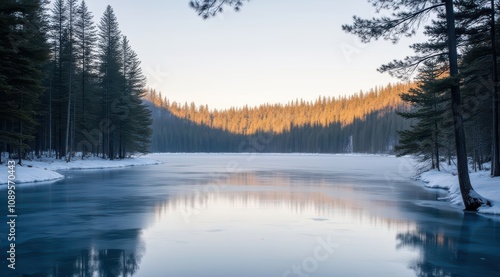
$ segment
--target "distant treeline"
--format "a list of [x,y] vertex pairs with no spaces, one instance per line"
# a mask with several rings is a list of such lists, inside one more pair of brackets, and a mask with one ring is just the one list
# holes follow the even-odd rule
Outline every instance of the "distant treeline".
[[231,108],[224,110],[213,110],[206,106],[197,106],[193,103],[181,105],[170,101],[154,90],[149,90],[145,98],[150,101],[153,114],[153,135],[151,148],[152,152],[273,152],[346,153],[352,152],[375,153],[392,153],[398,142],[398,131],[409,129],[410,122],[397,115],[396,111],[406,111],[407,107],[401,100],[399,95],[408,91],[413,85],[408,83],[391,85],[373,89],[366,93],[360,92],[354,95],[336,98],[320,97],[314,102],[297,100],[284,104],[267,104],[254,107]]

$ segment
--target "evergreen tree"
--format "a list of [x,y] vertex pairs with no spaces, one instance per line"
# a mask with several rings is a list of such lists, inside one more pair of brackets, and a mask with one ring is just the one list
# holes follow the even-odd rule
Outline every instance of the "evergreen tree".
[[124,82],[123,93],[120,101],[123,108],[120,112],[119,141],[119,157],[124,158],[127,152],[147,152],[150,144],[150,137],[152,133],[151,126],[152,122],[151,113],[148,109],[142,102],[142,98],[145,94],[145,78],[142,72],[137,54],[131,48],[128,39],[124,36],[122,42],[123,64],[122,70]]
[[[142,102],[145,80],[142,74],[137,56],[128,45],[128,41],[124,40],[125,48],[121,43],[121,35],[112,8],[108,6],[99,27],[99,45],[94,23],[85,2],[78,5],[76,0],[54,0],[50,18],[45,11],[44,1],[9,1],[0,2],[0,34],[7,39],[0,41],[0,57],[2,61],[0,68],[0,86],[2,90],[0,108],[0,152],[7,151],[21,160],[26,154],[28,149],[34,149],[37,157],[47,151],[50,156],[54,149],[57,158],[66,157],[68,161],[74,151],[92,152],[111,159],[139,151],[146,152],[149,145],[151,120],[150,113]],[[80,141],[74,144],[78,136]]]
[[[403,61],[396,61],[381,68],[382,71],[391,71],[401,76],[405,75],[421,63],[430,58],[446,56],[448,64],[450,80],[448,83],[451,96],[451,109],[454,127],[458,174],[461,193],[466,210],[476,210],[482,205],[490,205],[489,201],[485,200],[474,191],[469,179],[462,106],[458,74],[457,29],[455,25],[455,15],[454,4],[452,0],[438,1],[434,0],[405,1],[401,0],[370,1],[378,12],[385,10],[393,11],[390,16],[382,16],[378,18],[364,19],[354,16],[354,24],[341,26],[346,32],[356,34],[364,42],[368,42],[372,39],[382,38],[397,43],[402,36],[410,36],[415,35],[418,28],[429,14],[436,11],[438,15],[444,15],[445,25],[440,21],[434,21],[429,30],[441,30],[432,42],[415,45],[423,56],[419,55],[407,58]],[[221,12],[224,5],[234,6],[237,11],[241,6],[243,1],[239,0],[232,1],[220,0],[194,0],[189,3],[204,19]],[[472,1],[457,1],[466,6]],[[464,25],[465,32],[472,29]],[[442,49],[446,49],[444,54]]]
[[118,27],[118,23],[112,7],[108,5],[101,19],[99,26],[99,39],[98,46],[99,68],[98,67],[101,96],[98,98],[102,104],[99,120],[99,125],[104,127],[102,131],[102,151],[103,157],[114,159],[115,155],[114,151],[116,136],[115,132],[119,117],[120,110],[112,110],[112,103],[114,99],[120,99],[123,80],[123,75],[121,74],[122,62],[121,33]]
[[492,148],[494,148],[492,133],[493,129],[491,127],[493,124],[492,107],[491,102],[493,98],[494,89],[492,72],[491,68],[493,63],[489,43],[478,43],[468,49],[464,54],[462,60],[462,74],[463,78],[462,87],[464,102],[464,117],[465,125],[467,129],[468,149],[475,168],[481,168],[483,163],[489,159],[494,160],[494,155],[490,155]]
[[[414,1],[410,2],[395,0],[393,1],[374,1],[373,4],[378,10],[394,10],[392,17],[383,17],[371,19],[362,19],[355,16],[353,25],[344,25],[343,29],[348,32],[358,35],[364,42],[368,42],[374,38],[382,38],[397,42],[402,35],[412,35],[416,33],[416,29],[424,16],[431,11],[444,5],[446,18],[445,32],[450,79],[449,86],[451,97],[451,107],[454,124],[456,153],[457,157],[457,166],[460,189],[466,210],[477,210],[480,206],[489,204],[491,203],[477,194],[472,187],[469,176],[465,139],[462,104],[459,84],[458,71],[457,35],[455,25],[455,14],[453,0],[447,0],[442,2],[432,1]],[[404,62],[395,63],[389,68],[407,68],[415,62],[415,57]],[[435,55],[435,52],[428,50],[427,57]],[[420,56],[416,56],[416,60],[421,60]]]
[[77,0],[67,0],[68,16],[68,28],[67,32],[68,36],[67,43],[68,67],[67,102],[66,134],[65,143],[65,147],[66,159],[69,163],[71,156],[72,148],[69,141],[70,137],[71,107],[72,103],[73,85],[74,65],[73,67],[74,59],[74,28],[76,19],[77,5]]
[[87,138],[90,134],[90,132],[95,126],[95,115],[97,112],[94,105],[89,104],[94,102],[95,97],[96,75],[96,49],[97,38],[96,29],[91,12],[89,11],[85,1],[82,1],[77,10],[77,18],[75,24],[75,46],[77,49],[77,56],[74,58],[78,60],[77,66],[80,83],[79,100],[80,105],[76,108],[79,110],[77,123],[79,123],[78,134],[81,140],[76,146],[81,149],[83,159],[88,151],[97,151],[95,143],[91,143]]
[[56,150],[56,157],[59,158],[65,156],[65,150],[62,139],[64,132],[64,126],[63,110],[65,94],[64,90],[67,71],[64,71],[64,54],[63,49],[67,32],[67,7],[64,0],[55,0],[53,6],[50,22],[50,38],[52,46],[53,67],[52,78],[50,89],[49,106],[49,113],[51,118],[50,127],[54,136],[54,147]]
[[491,175],[494,177],[500,176],[500,109],[500,85],[498,68],[497,59],[498,57],[497,53],[496,24],[495,15],[496,11],[495,6],[495,0],[490,0],[491,14],[491,20],[490,18],[491,26],[491,42],[493,66],[493,97],[492,122],[493,130],[492,128],[493,136],[492,159]]
[[48,46],[46,42],[46,21],[43,3],[39,1],[13,1],[9,0],[0,2],[0,35],[4,38],[0,42],[0,58],[2,62],[0,68],[0,87],[3,91],[0,95],[0,147],[10,152],[16,151],[20,165],[25,150],[29,147],[28,142],[34,138],[35,127],[37,123],[35,119],[35,110],[39,97],[43,91],[42,83],[44,66],[48,59]]
[[419,86],[406,93],[401,94],[402,100],[410,104],[413,108],[412,110],[397,113],[407,119],[414,119],[418,122],[408,130],[404,130],[400,132],[401,140],[395,151],[400,155],[405,155],[412,154],[420,158],[421,162],[430,160],[433,168],[440,170],[440,151],[445,145],[444,133],[448,132],[443,123],[447,121],[446,116],[449,109],[449,98],[445,93],[447,89],[443,79],[438,80],[439,75],[432,63],[427,62],[425,68],[420,69]]

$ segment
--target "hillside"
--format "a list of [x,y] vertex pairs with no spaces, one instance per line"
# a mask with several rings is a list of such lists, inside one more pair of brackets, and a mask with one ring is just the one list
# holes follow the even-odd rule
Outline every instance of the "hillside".
[[[152,151],[159,152],[309,152],[341,153],[346,152],[390,153],[398,140],[397,131],[408,128],[410,124],[395,114],[398,109],[407,109],[398,96],[411,88],[413,84],[396,84],[373,89],[366,93],[362,92],[353,95],[336,98],[328,97],[319,97],[314,103],[298,99],[285,104],[266,104],[255,107],[230,108],[223,110],[211,109],[207,106],[198,106],[194,103],[181,105],[170,100],[153,90],[149,91],[146,98],[151,104],[153,112],[153,132]],[[249,149],[243,145],[254,143]]]

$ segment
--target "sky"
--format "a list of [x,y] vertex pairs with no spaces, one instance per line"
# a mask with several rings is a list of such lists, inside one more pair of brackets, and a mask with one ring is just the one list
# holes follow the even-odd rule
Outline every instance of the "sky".
[[142,69],[148,80],[148,86],[160,91],[172,101],[194,103],[220,109],[236,106],[254,106],[266,103],[284,103],[297,99],[314,100],[320,96],[331,96],[348,95],[399,80],[375,71],[380,65],[413,54],[407,45],[418,41],[413,38],[403,40],[397,45],[384,41],[376,41],[362,45],[357,37],[343,32],[340,25],[352,22],[352,15],[367,17],[375,16],[374,10],[367,0],[336,1],[328,0],[251,0],[237,13],[229,9],[214,18],[203,21],[188,4],[189,0],[85,0],[93,14],[95,22],[99,21],[108,3],[114,8],[122,34],[127,36],[142,62]]

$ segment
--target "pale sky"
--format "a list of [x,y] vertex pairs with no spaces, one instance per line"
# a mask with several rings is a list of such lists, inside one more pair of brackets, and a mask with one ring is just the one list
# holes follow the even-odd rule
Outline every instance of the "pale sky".
[[340,1],[326,0],[252,0],[244,6],[241,12],[236,13],[229,9],[215,18],[203,20],[188,5],[189,0],[86,0],[87,4],[98,23],[108,3],[113,7],[123,34],[127,36],[142,62],[142,67],[150,86],[160,91],[172,101],[194,103],[198,105],[208,104],[211,108],[223,108],[246,105],[253,106],[265,103],[283,103],[296,99],[314,100],[320,95],[328,96],[347,95],[391,82],[398,81],[387,74],[380,74],[376,70],[380,65],[411,54],[408,45],[417,39],[406,39],[396,46],[383,40],[361,45],[356,36],[344,33],[341,29],[341,24],[352,23],[352,15],[374,16],[373,7],[365,0]]

